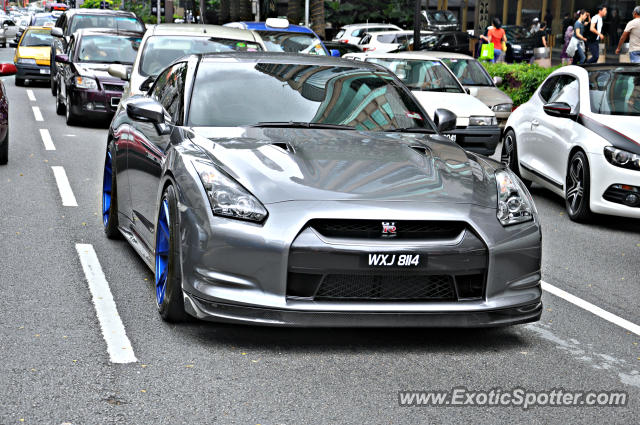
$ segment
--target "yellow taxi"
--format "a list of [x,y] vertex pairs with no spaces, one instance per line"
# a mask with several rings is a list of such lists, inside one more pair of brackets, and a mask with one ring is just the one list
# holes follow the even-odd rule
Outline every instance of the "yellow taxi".
[[19,86],[24,85],[25,80],[36,81],[50,81],[50,57],[52,37],[51,32],[51,27],[41,27],[33,26],[27,28],[24,32],[15,51],[14,62],[17,68],[17,73],[15,76],[15,84]]

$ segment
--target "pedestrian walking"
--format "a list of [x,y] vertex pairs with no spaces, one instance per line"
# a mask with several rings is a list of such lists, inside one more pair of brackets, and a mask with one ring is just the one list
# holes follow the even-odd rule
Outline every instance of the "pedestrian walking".
[[602,30],[604,23],[604,19],[607,14],[607,7],[603,5],[598,6],[596,15],[591,19],[591,23],[589,27],[589,31],[587,32],[588,44],[588,48],[591,55],[587,63],[597,63],[599,58],[599,46],[604,40],[604,35],[602,34]]
[[584,35],[585,33],[585,22],[587,22],[589,17],[589,13],[583,9],[580,10],[578,20],[574,24],[574,33],[567,49],[567,53],[569,57],[573,57],[573,64],[583,64],[586,58],[585,51],[585,41],[588,41]]
[[633,19],[627,24],[621,37],[616,50],[616,54],[619,54],[623,44],[629,39],[629,51],[630,61],[633,63],[640,63],[640,6],[636,6],[633,11]]
[[572,58],[568,55],[567,50],[570,42],[573,37],[574,30],[573,29],[573,25],[571,24],[565,29],[564,34],[564,43],[561,58],[563,66],[564,65],[566,65],[570,63]]
[[482,35],[480,37],[485,40],[489,43],[493,44],[494,48],[494,57],[492,62],[497,62],[500,58],[503,52],[503,42],[506,46],[507,39],[505,30],[501,26],[501,20],[497,17],[493,19],[493,28],[490,28],[486,36]]

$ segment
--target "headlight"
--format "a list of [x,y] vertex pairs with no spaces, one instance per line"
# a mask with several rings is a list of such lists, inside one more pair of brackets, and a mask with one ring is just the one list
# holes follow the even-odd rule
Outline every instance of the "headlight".
[[513,104],[509,103],[504,103],[506,104],[499,104],[495,105],[490,109],[495,112],[511,112],[512,110]]
[[495,116],[471,116],[469,120],[469,126],[484,126],[497,125],[497,120]]
[[498,195],[497,218],[503,226],[506,226],[533,220],[533,215],[537,213],[531,195],[518,177],[511,171],[507,169],[502,169],[495,172]]
[[76,78],[75,76],[75,86],[79,88],[92,89],[97,89],[97,83],[94,79],[86,77],[77,76]]
[[635,154],[627,151],[615,148],[611,146],[604,147],[604,155],[607,160],[612,164],[619,167],[637,170],[640,170],[640,155]]
[[18,59],[17,63],[21,64],[25,64],[36,65],[36,60],[34,59],[18,58]]
[[521,50],[522,46],[517,44],[514,44],[510,46],[513,48],[511,49],[516,50]]
[[258,200],[239,184],[232,179],[228,177],[217,168],[211,164],[194,159],[193,163],[204,187],[210,202],[213,213],[217,215],[256,222],[262,222],[268,214],[265,208]]

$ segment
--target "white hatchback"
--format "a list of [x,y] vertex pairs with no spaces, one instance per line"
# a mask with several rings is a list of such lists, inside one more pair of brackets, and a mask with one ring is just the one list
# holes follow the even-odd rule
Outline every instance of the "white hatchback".
[[[401,46],[413,42],[413,31],[383,31],[381,32],[374,32],[366,33],[357,45],[365,52],[386,53],[397,49]],[[429,35],[431,32],[422,31],[420,35]]]
[[401,28],[392,24],[368,23],[363,23],[361,24],[352,24],[341,27],[339,31],[334,38],[333,41],[337,41],[352,44],[358,44],[361,39],[366,33],[370,33],[384,31],[401,31]]

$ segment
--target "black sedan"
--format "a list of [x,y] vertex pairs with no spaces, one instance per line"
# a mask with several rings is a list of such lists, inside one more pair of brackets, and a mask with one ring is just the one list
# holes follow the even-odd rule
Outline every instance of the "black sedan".
[[518,62],[525,62],[530,60],[533,56],[535,47],[537,47],[538,43],[534,36],[523,26],[508,25],[504,27],[507,39],[507,50],[505,59],[507,63]]
[[110,64],[133,65],[143,34],[140,32],[105,29],[84,29],[77,32],[70,38],[68,54],[56,54],[56,60],[62,67],[56,75],[56,112],[61,115],[66,114],[67,124],[73,124],[79,116],[94,118],[109,118],[113,115],[122,96],[125,82],[108,74],[108,68]]

